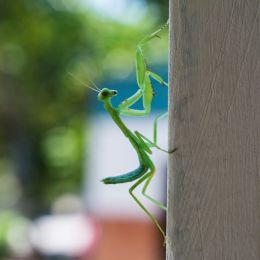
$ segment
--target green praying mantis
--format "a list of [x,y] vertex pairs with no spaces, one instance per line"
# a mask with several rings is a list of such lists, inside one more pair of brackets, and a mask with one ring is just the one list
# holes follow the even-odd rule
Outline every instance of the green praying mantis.
[[98,99],[104,103],[104,107],[110,115],[113,120],[123,133],[129,141],[135,150],[137,154],[139,161],[139,167],[134,170],[124,174],[103,179],[102,182],[105,184],[117,184],[135,181],[137,181],[130,187],[129,192],[132,197],[136,202],[144,211],[148,215],[152,221],[158,228],[162,234],[165,240],[165,233],[157,220],[149,211],[140,201],[134,194],[133,191],[140,185],[144,183],[142,194],[151,201],[164,210],[167,208],[164,205],[147,194],[146,191],[155,173],[156,168],[155,168],[154,164],[149,155],[152,154],[151,148],[156,148],[162,151],[169,153],[176,151],[176,148],[169,152],[163,149],[157,145],[157,121],[167,114],[160,115],[155,118],[154,127],[154,140],[152,141],[137,131],[131,132],[123,122],[120,116],[120,109],[112,106],[111,100],[116,94],[117,96],[117,91],[106,88],[103,88],[98,95]]
[[[153,91],[151,82],[151,78],[163,85],[169,86],[160,76],[155,73],[148,70],[143,54],[142,47],[153,38],[158,37],[158,35],[168,24],[168,20],[167,23],[159,29],[151,34],[143,38],[138,44],[136,50],[136,77],[139,88],[135,94],[121,102],[118,107],[114,107],[111,102],[112,98],[118,94],[118,91],[107,88],[100,89],[95,85],[90,88],[98,93],[98,100],[104,103],[104,109],[108,112],[112,119],[129,141],[136,152],[139,160],[139,167],[127,173],[116,176],[105,178],[101,181],[105,184],[117,184],[136,181],[129,189],[129,193],[135,201],[143,210],[157,227],[160,231],[165,239],[165,233],[156,218],[152,214],[140,201],[134,194],[134,190],[140,185],[144,183],[142,190],[142,194],[148,199],[164,210],[167,208],[161,203],[147,194],[146,191],[155,173],[156,168],[150,157],[152,153],[151,148],[156,148],[162,151],[169,153],[176,151],[176,148],[169,152],[157,145],[157,127],[158,121],[167,115],[167,112],[156,117],[154,121],[153,142],[139,132],[137,131],[132,132],[124,123],[121,118],[121,115],[130,116],[144,116],[149,114],[151,110],[151,104],[153,97]],[[131,108],[137,101],[141,99],[142,97],[143,109],[140,110]]]

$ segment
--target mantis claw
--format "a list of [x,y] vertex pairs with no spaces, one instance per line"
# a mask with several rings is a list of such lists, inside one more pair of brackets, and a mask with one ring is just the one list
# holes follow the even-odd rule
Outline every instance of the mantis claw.
[[169,154],[174,153],[178,148],[177,147],[172,150],[168,151]]

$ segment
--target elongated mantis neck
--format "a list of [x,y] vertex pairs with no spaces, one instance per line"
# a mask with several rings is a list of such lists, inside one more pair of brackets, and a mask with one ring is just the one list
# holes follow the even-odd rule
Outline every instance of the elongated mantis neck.
[[114,108],[111,102],[111,99],[108,99],[104,101],[104,106],[107,111],[110,115],[114,121],[125,135],[128,137],[133,135],[132,133],[126,126],[123,122],[119,115],[119,113],[118,109]]

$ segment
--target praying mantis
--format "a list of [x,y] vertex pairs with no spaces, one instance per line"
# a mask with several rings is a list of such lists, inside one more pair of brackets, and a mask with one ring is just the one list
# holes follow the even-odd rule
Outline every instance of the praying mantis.
[[[100,89],[95,85],[91,89],[98,92],[98,100],[104,103],[104,109],[108,112],[112,119],[129,141],[136,152],[139,160],[139,165],[136,169],[124,174],[105,178],[101,181],[105,184],[117,184],[136,181],[129,189],[130,194],[134,200],[142,209],[146,213],[162,234],[165,240],[165,233],[156,218],[152,214],[140,201],[134,194],[134,190],[140,185],[144,183],[142,190],[142,194],[151,201],[164,210],[167,208],[161,203],[150,196],[146,192],[148,187],[155,173],[156,168],[150,157],[152,153],[151,148],[155,148],[168,153],[173,153],[177,149],[168,152],[157,145],[157,127],[158,121],[167,115],[167,112],[156,117],[154,121],[153,142],[139,132],[137,131],[132,132],[121,119],[121,115],[128,116],[144,116],[149,114],[151,110],[151,104],[153,97],[153,91],[151,82],[151,78],[163,85],[169,86],[161,77],[147,68],[142,49],[143,45],[145,44],[155,37],[159,37],[158,33],[164,29],[168,24],[168,20],[167,23],[158,30],[148,36],[143,38],[138,44],[136,50],[136,77],[139,88],[136,93],[123,101],[116,108],[112,104],[111,99],[119,93],[115,90],[107,88]],[[130,108],[135,104],[142,97],[143,109],[139,110]]]
[[[172,153],[178,149],[176,148],[169,152],[163,149],[157,145],[157,131],[154,129],[154,138],[153,142],[137,131],[131,132],[123,122],[120,116],[120,112],[119,108],[112,107],[111,99],[117,95],[117,91],[106,88],[101,89],[103,90],[99,90],[98,99],[103,102],[106,110],[110,115],[113,120],[132,145],[136,152],[139,160],[139,167],[134,170],[124,174],[116,176],[106,178],[101,181],[105,184],[117,184],[135,181],[137,181],[130,187],[129,192],[132,197],[135,201],[143,210],[150,218],[157,227],[162,234],[165,240],[165,233],[164,231],[156,219],[134,194],[133,191],[140,185],[144,183],[142,194],[151,201],[164,210],[166,210],[166,208],[163,204],[146,194],[147,187],[148,187],[155,173],[156,168],[155,168],[154,164],[149,155],[152,154],[151,148],[155,147],[160,150],[168,153]],[[158,120],[166,115],[166,113],[155,118],[154,128],[156,129]]]

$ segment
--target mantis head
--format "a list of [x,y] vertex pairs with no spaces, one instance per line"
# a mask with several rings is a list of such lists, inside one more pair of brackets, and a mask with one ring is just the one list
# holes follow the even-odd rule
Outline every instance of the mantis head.
[[117,91],[116,90],[112,90],[107,88],[103,88],[99,93],[98,96],[98,100],[103,101],[103,102],[111,98],[116,95],[117,95]]
[[92,86],[88,85],[87,85],[78,79],[71,73],[69,73],[71,77],[72,77],[78,81],[80,83],[93,91],[98,92],[98,100],[102,101],[104,102],[108,100],[114,96],[117,95],[118,92],[116,90],[112,90],[107,88],[99,89],[94,82],[91,81]]

